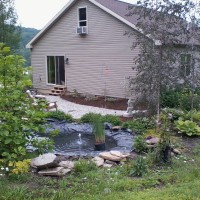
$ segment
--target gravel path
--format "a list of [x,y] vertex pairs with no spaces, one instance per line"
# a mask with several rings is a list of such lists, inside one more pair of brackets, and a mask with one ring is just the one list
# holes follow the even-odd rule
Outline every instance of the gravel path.
[[95,107],[83,105],[76,104],[62,99],[60,97],[54,96],[46,96],[46,99],[51,102],[56,101],[57,101],[58,109],[59,110],[64,112],[67,113],[71,114],[73,117],[74,118],[79,118],[83,115],[90,112],[94,113],[98,113],[102,115],[110,114],[115,115],[119,115],[117,116],[123,115],[125,111],[114,110],[102,108]]

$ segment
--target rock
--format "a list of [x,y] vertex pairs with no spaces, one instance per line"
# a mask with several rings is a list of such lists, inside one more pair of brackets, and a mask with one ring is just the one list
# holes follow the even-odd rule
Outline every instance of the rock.
[[110,152],[102,152],[99,154],[99,158],[100,157],[106,160],[115,161],[120,161],[123,159],[120,157],[112,155]]
[[160,140],[160,138],[155,138],[157,137],[146,140],[146,143],[152,145],[153,144],[157,144]]
[[74,167],[74,162],[72,161],[61,161],[58,165],[61,167],[69,169],[73,169]]
[[110,151],[110,154],[114,156],[121,157],[123,156],[121,152],[117,151]]
[[45,169],[38,172],[38,174],[45,176],[63,176],[70,172],[71,171],[70,169],[66,169],[62,167],[57,167],[55,168]]
[[173,149],[172,151],[176,154],[180,155],[182,153],[177,149]]
[[31,167],[40,169],[44,169],[53,167],[57,167],[58,166],[58,162],[56,160],[56,155],[55,155],[51,153],[47,153],[47,154],[40,155],[40,156],[35,158],[31,160]]
[[106,160],[104,164],[109,164],[113,166],[116,166],[118,164],[116,162],[108,160]]
[[96,165],[97,166],[99,167],[103,165],[104,163],[104,159],[100,157],[97,156],[92,159],[92,160]]
[[128,159],[133,160],[135,160],[137,156],[137,153],[133,152],[131,152],[128,157]]
[[112,124],[111,124],[107,122],[105,122],[104,125],[104,129],[107,130],[111,130],[112,128]]
[[130,156],[130,153],[122,153],[122,158],[124,159]]
[[121,126],[116,126],[112,127],[112,130],[115,131],[121,130]]
[[106,164],[106,163],[102,166],[104,167],[111,168],[112,166],[112,164]]

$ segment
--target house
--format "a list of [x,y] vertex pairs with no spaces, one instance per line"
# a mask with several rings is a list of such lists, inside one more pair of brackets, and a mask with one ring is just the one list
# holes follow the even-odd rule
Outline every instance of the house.
[[[134,77],[137,73],[132,69],[134,65],[133,59],[137,56],[140,51],[139,47],[131,49],[132,44],[137,38],[133,35],[139,33],[143,34],[143,32],[135,26],[135,18],[125,15],[129,12],[128,7],[130,4],[116,0],[71,0],[26,46],[31,49],[31,64],[33,67],[33,84],[36,89],[48,90],[57,85],[65,85],[68,91],[76,91],[83,94],[88,93],[95,95],[99,95],[124,98],[129,96],[127,85],[129,77]],[[124,32],[133,32],[132,36],[128,37]],[[160,45],[159,41],[154,40],[155,45]]]

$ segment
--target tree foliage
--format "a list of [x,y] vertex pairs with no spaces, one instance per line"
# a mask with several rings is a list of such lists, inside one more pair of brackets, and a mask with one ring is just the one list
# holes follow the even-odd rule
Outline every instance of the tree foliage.
[[25,61],[25,66],[29,66],[31,65],[30,56],[30,50],[26,48],[26,46],[31,39],[40,31],[38,30],[33,28],[29,28],[21,27],[21,33],[20,48],[19,52],[21,56],[22,55],[25,58],[26,62]]
[[[159,113],[160,107],[160,99],[162,88],[174,88],[178,86],[182,87],[186,86],[193,89],[199,85],[199,48],[198,46],[200,43],[199,12],[195,4],[188,0],[177,1],[169,0],[140,0],[137,6],[132,6],[129,15],[136,19],[136,26],[139,32],[130,33],[136,35],[137,40],[133,44],[133,48],[140,47],[140,54],[135,60],[136,65],[134,69],[137,74],[136,78],[130,80],[130,85],[132,90],[137,93],[140,98],[146,98],[150,109],[151,108]],[[182,68],[186,67],[180,62],[181,54],[190,54],[191,56],[189,70],[189,75],[184,73]]]
[[16,50],[19,48],[20,34],[20,27],[18,26],[16,26],[17,20],[17,15],[14,8],[14,0],[0,0],[0,42],[4,43],[8,46],[10,46],[12,50]]
[[34,133],[42,131],[42,126],[40,125],[41,119],[45,116],[43,116],[42,112],[38,111],[39,107],[35,107],[30,99],[26,95],[24,90],[26,86],[30,85],[30,81],[24,73],[23,64],[24,60],[21,56],[15,55],[10,54],[10,48],[5,46],[0,42],[0,100],[1,98],[0,105],[0,154],[7,166],[10,161],[15,161],[23,159],[26,155],[28,151],[27,146],[39,147],[39,150],[47,148],[48,144],[48,141],[42,140],[42,144],[36,139]]

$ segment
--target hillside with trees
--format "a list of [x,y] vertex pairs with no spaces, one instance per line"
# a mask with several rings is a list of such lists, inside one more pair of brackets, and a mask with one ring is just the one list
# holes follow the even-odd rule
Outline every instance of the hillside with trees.
[[39,30],[32,28],[21,27],[21,31],[20,44],[19,54],[23,56],[25,58],[26,62],[25,61],[25,66],[29,66],[31,65],[30,60],[30,50],[26,48],[27,43],[39,32]]

